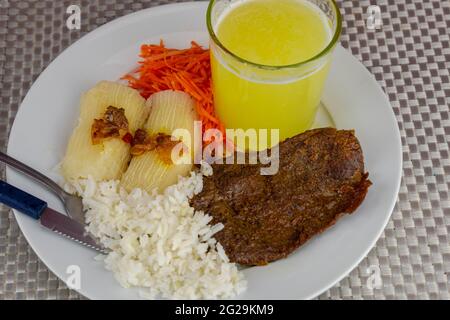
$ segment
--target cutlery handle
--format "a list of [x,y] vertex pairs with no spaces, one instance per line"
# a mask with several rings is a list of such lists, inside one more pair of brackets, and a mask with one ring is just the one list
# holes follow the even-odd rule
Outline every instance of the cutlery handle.
[[42,184],[59,197],[63,199],[66,193],[59,185],[52,180],[41,173],[19,161],[15,159],[0,151],[0,162],[2,162],[29,176]]
[[47,203],[7,183],[1,180],[0,181],[0,202],[12,208],[16,209],[25,214],[37,220],[39,219],[43,212],[47,207]]

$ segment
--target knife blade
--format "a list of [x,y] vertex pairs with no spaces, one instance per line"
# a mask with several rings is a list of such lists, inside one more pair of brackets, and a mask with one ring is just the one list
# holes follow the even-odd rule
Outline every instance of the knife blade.
[[81,244],[105,254],[107,251],[95,238],[85,230],[85,225],[78,222],[48,207],[46,202],[1,180],[0,181],[0,202],[27,215],[32,218],[39,221],[42,225],[50,230],[66,237]]
[[55,232],[81,244],[101,252],[103,253],[107,253],[106,249],[101,246],[85,229],[85,226],[70,218],[52,209],[47,207],[41,215],[40,220],[41,225]]

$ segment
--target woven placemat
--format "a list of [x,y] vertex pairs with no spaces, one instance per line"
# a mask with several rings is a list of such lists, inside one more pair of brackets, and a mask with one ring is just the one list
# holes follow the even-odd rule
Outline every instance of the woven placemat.
[[[350,50],[374,75],[389,97],[399,125],[403,143],[403,178],[398,200],[390,221],[381,237],[365,259],[345,278],[318,298],[327,299],[450,299],[450,281],[450,166],[449,153],[450,131],[449,111],[450,97],[449,73],[450,65],[450,1],[430,0],[399,0],[357,1],[338,1],[344,18],[341,44]],[[0,149],[6,150],[7,138],[20,103],[35,79],[54,58],[78,38],[108,21],[143,8],[180,1],[158,1],[120,0],[86,1],[0,0]],[[48,270],[31,249],[22,235],[10,210],[0,204],[0,299],[83,299],[80,295],[73,291]],[[67,7],[73,4],[79,5],[82,13],[81,30],[68,31],[66,27]],[[368,9],[369,5],[378,5],[381,12],[381,28],[371,30],[367,27]],[[376,8],[372,8],[371,16],[376,17]],[[4,169],[2,165],[0,175],[4,179]],[[378,270],[381,282],[377,283]]]

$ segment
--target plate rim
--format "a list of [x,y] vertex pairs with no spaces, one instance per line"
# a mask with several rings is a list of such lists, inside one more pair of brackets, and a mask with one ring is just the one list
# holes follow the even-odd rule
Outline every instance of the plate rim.
[[[390,209],[383,222],[381,227],[374,238],[368,243],[367,248],[351,265],[348,270],[327,285],[316,290],[304,299],[311,299],[318,296],[332,287],[344,278],[355,269],[373,248],[385,229],[391,217],[397,201],[402,181],[403,157],[401,135],[399,126],[394,111],[386,93],[370,71],[350,51],[349,54],[353,63],[363,66],[365,75],[377,89],[378,93],[383,97],[385,103],[390,106],[390,116],[395,124],[395,139],[398,146],[397,155],[398,163],[396,163],[397,171],[395,191],[395,195],[389,206]],[[7,153],[12,147],[11,138],[16,126],[16,119],[19,118],[23,110],[22,105],[27,99],[32,88],[41,81],[42,76],[54,67],[59,60],[63,59],[68,50],[81,45],[92,38],[99,35],[115,25],[127,20],[132,19],[150,12],[157,15],[157,11],[162,11],[174,9],[179,10],[180,7],[207,7],[207,1],[191,1],[189,2],[173,3],[156,6],[143,9],[121,16],[106,23],[92,30],[81,37],[67,47],[61,52],[41,71],[39,75],[32,84],[21,102],[11,127],[7,147]],[[35,244],[29,240],[29,234],[23,231],[21,221],[16,217],[21,215],[17,210],[12,209],[18,225],[28,244],[46,267],[62,281],[66,283],[64,279],[56,272],[46,260],[45,255],[40,255],[35,248]],[[82,289],[75,289],[78,293],[87,298],[92,299],[90,294]],[[12,169],[6,166],[6,181],[10,182]],[[340,43],[337,43],[339,47],[347,51]]]
[[342,46],[339,41],[338,47],[339,46],[348,52],[350,57],[354,61],[352,62],[362,66],[367,77],[370,78],[371,82],[375,84],[376,89],[383,98],[386,104],[390,106],[390,115],[395,124],[395,139],[400,148],[397,148],[397,156],[399,161],[396,164],[398,167],[396,179],[395,195],[390,205],[389,214],[386,216],[380,229],[365,251],[353,264],[349,269],[349,271],[338,277],[336,281],[322,290],[317,290],[315,294],[310,296],[308,299],[312,299],[327,291],[351,273],[369,253],[375,246],[377,241],[379,240],[391,218],[396,204],[401,186],[403,174],[403,154],[402,147],[403,147],[400,130],[395,114],[390,101],[386,93],[373,75],[362,62],[357,59],[351,52]]

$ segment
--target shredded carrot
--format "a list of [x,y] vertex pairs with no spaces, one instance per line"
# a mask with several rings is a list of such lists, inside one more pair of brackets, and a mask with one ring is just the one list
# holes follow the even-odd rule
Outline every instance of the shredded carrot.
[[216,116],[214,111],[213,96],[211,86],[211,74],[209,50],[203,48],[195,42],[191,42],[191,48],[185,49],[178,49],[166,48],[162,40],[159,45],[153,44],[145,44],[141,46],[140,56],[142,59],[139,63],[139,67],[131,73],[125,75],[122,79],[127,80],[130,87],[138,90],[145,99],[154,93],[165,90],[179,90],[188,93],[196,102],[196,108],[203,126],[203,132],[211,128],[219,129],[225,138],[224,127]]

